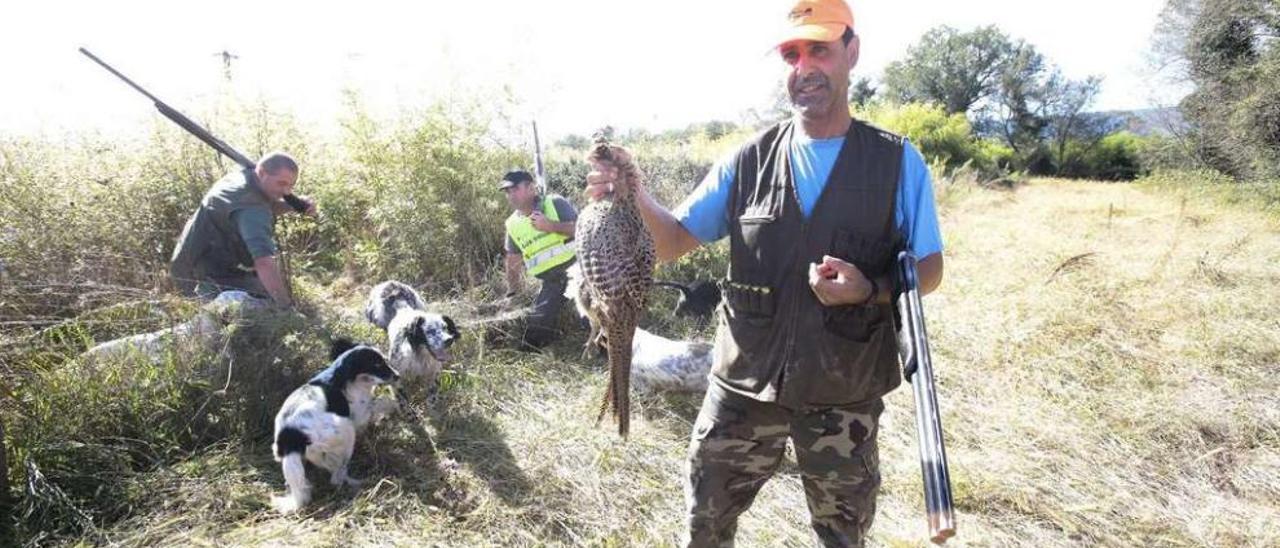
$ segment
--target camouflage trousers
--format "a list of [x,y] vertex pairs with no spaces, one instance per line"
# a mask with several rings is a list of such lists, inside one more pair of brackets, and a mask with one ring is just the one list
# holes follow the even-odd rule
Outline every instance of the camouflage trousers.
[[738,516],[751,505],[757,493],[782,463],[787,439],[792,439],[806,495],[812,527],[824,546],[862,546],[873,520],[880,481],[877,444],[878,420],[884,406],[880,399],[858,405],[796,411],[727,391],[714,381],[710,384],[694,428],[690,448],[689,480],[685,493],[689,511],[687,545],[701,547],[733,546]]

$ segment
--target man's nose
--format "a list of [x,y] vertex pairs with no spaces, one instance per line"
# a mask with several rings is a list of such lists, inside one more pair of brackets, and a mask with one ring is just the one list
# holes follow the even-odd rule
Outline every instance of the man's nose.
[[793,66],[797,75],[802,76],[807,76],[816,70],[812,57],[806,54],[800,54],[797,58]]

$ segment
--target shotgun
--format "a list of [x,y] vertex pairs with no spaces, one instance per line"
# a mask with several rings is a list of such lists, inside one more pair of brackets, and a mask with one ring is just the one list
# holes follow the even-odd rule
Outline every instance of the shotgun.
[[[214,136],[206,129],[171,107],[138,85],[90,52],[86,48],[80,47],[79,51],[152,101],[157,110],[167,118],[220,153],[226,156],[247,169],[252,170],[256,168],[256,163],[223,141]],[[308,204],[304,201],[291,194],[286,194],[283,199],[291,208],[300,213],[306,212]]]
[[535,178],[540,193],[545,195],[547,190],[542,156],[539,137],[537,128],[536,121],[532,121],[532,125],[534,142]]
[[924,489],[924,496],[931,541],[940,545],[955,534],[954,514],[948,466],[945,452],[931,360],[918,286],[917,260],[910,252],[902,251],[898,255],[895,267],[896,325],[904,377],[912,384],[916,409],[917,433]]

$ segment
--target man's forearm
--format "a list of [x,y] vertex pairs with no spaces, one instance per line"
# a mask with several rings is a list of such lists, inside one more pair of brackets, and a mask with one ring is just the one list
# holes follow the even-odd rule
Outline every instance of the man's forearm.
[[917,270],[921,295],[926,295],[937,289],[940,285],[943,278],[943,256],[940,251],[923,258],[917,263]]
[[576,228],[576,221],[566,221],[562,222],[556,222],[551,224],[551,231],[571,238],[574,237]]
[[255,259],[254,263],[257,276],[264,287],[275,302],[282,306],[292,306],[292,300],[285,286],[276,258],[272,255]]
[[519,291],[521,287],[522,259],[520,255],[512,254],[507,254],[505,258],[505,271],[508,290],[508,294],[513,294]]
[[700,243],[684,226],[680,224],[673,214],[654,199],[645,189],[639,193],[637,201],[643,221],[654,238],[655,250],[660,261],[665,262],[672,262],[697,247]]

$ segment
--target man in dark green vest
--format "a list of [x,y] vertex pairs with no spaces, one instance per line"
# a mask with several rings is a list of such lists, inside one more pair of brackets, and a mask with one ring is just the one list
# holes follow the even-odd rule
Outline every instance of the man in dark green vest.
[[[214,184],[203,198],[200,206],[188,220],[173,253],[170,272],[175,284],[183,294],[208,300],[227,290],[241,290],[261,298],[269,298],[281,306],[292,305],[278,261],[278,248],[274,235],[274,221],[276,216],[293,210],[282,200],[285,195],[290,194],[298,178],[299,169],[295,160],[286,154],[277,152],[265,156],[253,170],[245,169],[230,173]],[[307,214],[315,214],[314,205],[309,203]]]
[[[936,289],[943,275],[942,245],[928,170],[919,152],[905,139],[852,119],[847,101],[850,72],[858,61],[859,45],[852,12],[843,0],[799,0],[786,15],[786,32],[773,43],[784,68],[793,117],[763,132],[717,164],[698,187],[672,214],[641,188],[638,199],[644,221],[653,234],[660,260],[672,261],[703,243],[729,237],[730,259],[718,328],[712,380],[694,427],[690,448],[688,543],[690,547],[732,545],[738,517],[780,465],[788,437],[792,440],[808,501],[812,527],[824,546],[862,546],[873,519],[880,481],[877,436],[883,396],[901,383],[892,318],[890,272],[897,250],[908,249],[917,255],[922,294]],[[615,163],[597,163],[588,177],[587,193],[594,199],[605,192],[632,159],[624,151]]]
[[574,235],[578,211],[564,198],[557,195],[541,195],[528,171],[509,171],[499,184],[514,211],[506,220],[505,267],[508,289],[507,298],[515,297],[522,285],[522,270],[542,281],[532,312],[527,317],[523,342],[531,347],[539,348],[553,341],[559,334],[557,326],[561,309],[566,301],[567,268],[575,262]]

